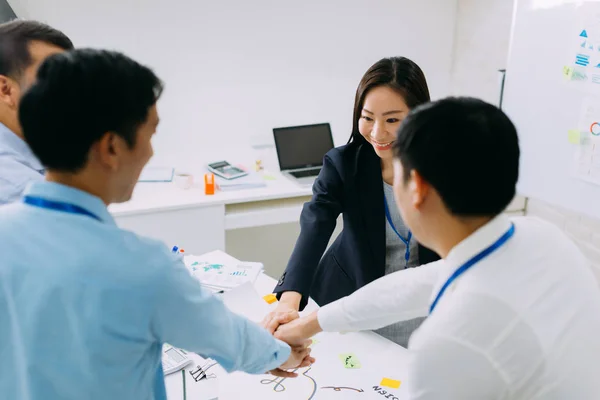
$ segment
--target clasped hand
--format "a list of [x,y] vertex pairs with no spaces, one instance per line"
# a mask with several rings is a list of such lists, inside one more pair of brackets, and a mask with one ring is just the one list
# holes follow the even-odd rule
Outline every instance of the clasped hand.
[[261,325],[278,339],[289,344],[292,350],[289,359],[282,365],[278,368],[268,372],[274,375],[288,378],[297,376],[297,374],[286,370],[306,367],[311,365],[315,362],[314,358],[310,356],[311,349],[309,347],[312,341],[307,339],[311,336],[305,336],[302,328],[303,324],[303,319],[299,318],[298,311],[292,307],[284,303],[279,303],[277,308],[263,319]]

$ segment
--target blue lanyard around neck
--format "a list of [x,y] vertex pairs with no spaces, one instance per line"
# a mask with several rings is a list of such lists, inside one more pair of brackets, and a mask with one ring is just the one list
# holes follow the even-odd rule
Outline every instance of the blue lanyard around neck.
[[98,221],[103,222],[98,216],[87,210],[79,206],[73,204],[57,201],[50,200],[35,196],[27,195],[23,197],[23,202],[26,204],[37,207],[47,209],[69,213],[73,214],[84,215],[92,218]]
[[391,227],[396,234],[405,245],[406,246],[405,257],[406,262],[408,263],[410,256],[410,242],[413,234],[409,231],[406,239],[399,233],[394,224],[390,215],[389,209],[386,197],[384,196],[384,202],[385,212],[386,218]]
[[491,254],[505,244],[514,234],[515,226],[511,222],[511,226],[500,238],[467,261],[456,270],[448,279],[442,287],[430,307],[429,315],[431,314],[439,301],[450,284],[476,264]]

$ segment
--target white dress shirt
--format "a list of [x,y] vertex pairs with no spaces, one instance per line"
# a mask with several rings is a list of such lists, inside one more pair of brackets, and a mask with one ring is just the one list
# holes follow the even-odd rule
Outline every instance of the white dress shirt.
[[[411,399],[459,399],[600,400],[600,289],[587,261],[570,239],[555,226],[535,218],[520,217],[512,219],[516,232],[503,246],[476,264],[451,284],[432,313],[410,340],[411,361],[406,382]],[[318,312],[319,322],[324,331],[345,331],[375,329],[397,321],[427,315],[433,300],[450,275],[469,259],[492,244],[510,228],[511,220],[504,216],[499,216],[454,247],[446,259],[417,268],[404,270],[383,277],[348,296],[321,308]]]

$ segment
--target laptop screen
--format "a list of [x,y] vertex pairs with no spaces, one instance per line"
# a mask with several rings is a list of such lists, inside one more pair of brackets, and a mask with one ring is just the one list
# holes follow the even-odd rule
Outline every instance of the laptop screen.
[[322,166],[324,156],[329,150],[333,148],[333,140],[329,123],[318,124],[292,127],[278,128],[273,129],[274,137],[280,168],[282,170],[286,170]]

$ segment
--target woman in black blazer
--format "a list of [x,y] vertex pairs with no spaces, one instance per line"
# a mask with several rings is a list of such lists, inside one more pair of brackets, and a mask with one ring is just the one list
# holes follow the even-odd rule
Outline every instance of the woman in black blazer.
[[[266,318],[264,323],[274,329],[273,323],[286,312],[303,310],[310,295],[320,306],[332,302],[391,272],[435,261],[440,257],[416,243],[404,225],[394,202],[391,187],[393,176],[391,148],[401,121],[411,108],[429,101],[430,97],[424,74],[414,61],[401,57],[383,59],[372,66],[363,77],[358,87],[355,100],[353,129],[349,144],[331,150],[325,155],[323,167],[313,187],[313,197],[304,207],[300,218],[301,232],[287,267],[274,291],[280,299],[277,309]],[[422,320],[414,320],[384,328],[377,332],[405,347],[412,331],[417,328]],[[343,230],[329,249],[325,251],[340,213],[343,217]]]

